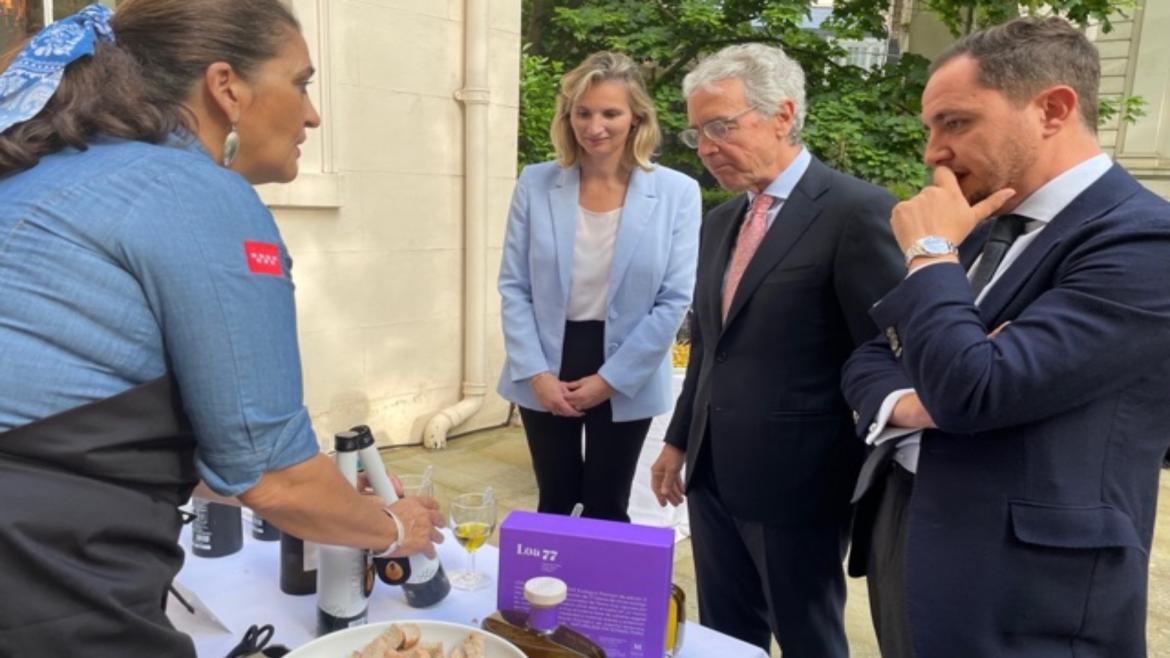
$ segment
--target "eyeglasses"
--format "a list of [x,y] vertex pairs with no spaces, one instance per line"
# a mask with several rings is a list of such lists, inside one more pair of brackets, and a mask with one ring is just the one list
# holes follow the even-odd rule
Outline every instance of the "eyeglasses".
[[749,107],[725,119],[716,119],[703,124],[698,128],[691,128],[680,131],[677,136],[688,148],[698,149],[700,140],[700,130],[702,135],[711,140],[717,142],[725,141],[732,126],[736,124],[736,120],[749,112],[753,111],[755,107]]

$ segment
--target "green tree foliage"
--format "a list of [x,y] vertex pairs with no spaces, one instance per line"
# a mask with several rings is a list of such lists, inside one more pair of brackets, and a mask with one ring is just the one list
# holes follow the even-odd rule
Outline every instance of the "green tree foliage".
[[[704,200],[708,205],[727,198],[706,173],[695,155],[674,137],[687,123],[680,85],[687,71],[703,56],[728,45],[754,41],[782,46],[806,71],[809,112],[803,139],[812,152],[831,166],[887,187],[901,198],[913,194],[925,181],[927,172],[920,159],[925,135],[918,116],[928,62],[910,54],[870,71],[842,64],[845,53],[834,39],[886,38],[886,18],[893,4],[910,0],[837,0],[830,18],[817,30],[807,29],[810,0],[524,0],[520,143],[521,165],[549,159],[548,123],[552,118],[558,77],[596,50],[618,50],[643,63],[646,81],[657,106],[665,138],[658,161],[694,175],[705,184]],[[1133,0],[986,0],[920,0],[936,12],[957,36],[980,26],[1005,21],[1023,12],[1055,12],[1079,23],[1098,22],[1107,30],[1109,16],[1131,5]],[[1123,98],[1104,107],[1105,116],[1140,116],[1141,102]]]
[[1120,122],[1131,123],[1142,117],[1146,116],[1146,101],[1143,97],[1129,96],[1120,97],[1104,97],[1099,99],[1098,114],[1098,125],[1105,125],[1111,123],[1116,117]]
[[925,135],[919,116],[921,108],[920,95],[925,82],[927,61],[920,57],[908,54],[896,62],[871,73],[858,72],[851,77],[841,73],[811,98],[808,124],[803,138],[809,149],[831,166],[887,188],[901,198],[906,198],[918,191],[927,179],[928,171],[921,159]]
[[519,166],[551,159],[555,156],[550,137],[549,128],[555,112],[555,101],[560,79],[564,72],[564,64],[539,55],[529,54],[530,44],[525,44],[521,54],[521,69],[519,99],[520,115],[518,135]]
[[924,6],[937,14],[954,34],[959,35],[969,33],[980,26],[1000,24],[1024,14],[1056,13],[1076,23],[1085,25],[1091,22],[1099,22],[1103,31],[1108,32],[1112,29],[1111,18],[1115,13],[1131,10],[1136,6],[1136,0],[923,0]]

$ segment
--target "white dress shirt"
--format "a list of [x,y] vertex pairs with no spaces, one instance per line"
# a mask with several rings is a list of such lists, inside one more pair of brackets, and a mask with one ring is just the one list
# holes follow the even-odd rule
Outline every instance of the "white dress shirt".
[[[774,200],[768,210],[766,217],[766,227],[770,228],[778,215],[783,205],[807,170],[811,161],[811,154],[802,146],[798,154],[784,171],[764,190],[763,194],[772,196]],[[749,190],[748,195],[748,206],[749,210],[757,194]]]
[[604,212],[594,212],[579,206],[574,244],[574,254],[570,282],[570,292],[566,318],[570,321],[606,320],[606,315],[610,273],[622,208]]
[[[978,306],[1001,276],[1036,238],[1048,223],[1111,168],[1113,163],[1107,155],[1099,154],[1069,169],[1047,183],[1021,202],[1012,213],[1030,219],[1025,228],[1025,233],[1013,242],[988,283],[975,301]],[[900,389],[889,394],[884,400],[866,436],[866,443],[875,445],[901,437],[894,459],[910,472],[916,472],[922,428],[886,427],[897,401],[915,391],[911,389]],[[913,268],[907,276],[913,276],[917,271],[940,263],[936,262]],[[968,272],[969,277],[977,268],[981,255],[972,264]]]

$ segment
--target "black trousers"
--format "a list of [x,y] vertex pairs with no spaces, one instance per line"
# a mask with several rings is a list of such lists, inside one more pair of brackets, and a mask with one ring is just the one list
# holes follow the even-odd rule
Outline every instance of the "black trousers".
[[847,521],[839,527],[778,524],[740,520],[731,515],[721,501],[710,461],[710,452],[706,448],[697,461],[687,498],[692,533],[700,623],[768,651],[773,635],[786,658],[845,658],[849,653],[842,619],[846,593],[842,563],[847,543]]
[[867,566],[867,584],[872,618],[883,658],[914,658],[914,649],[909,626],[905,579],[905,558],[910,509],[910,502],[915,476],[896,462],[891,461],[882,490],[870,495],[880,495],[874,522]]
[[[571,418],[519,407],[539,489],[538,512],[568,514],[578,501],[584,505],[585,517],[629,522],[627,509],[637,462],[652,419],[643,419],[626,422],[613,422],[610,402],[606,402],[587,411],[583,417]],[[604,323],[599,321],[566,322],[560,380],[571,381],[597,373],[604,361]],[[585,434],[584,457],[581,448],[582,429]]]

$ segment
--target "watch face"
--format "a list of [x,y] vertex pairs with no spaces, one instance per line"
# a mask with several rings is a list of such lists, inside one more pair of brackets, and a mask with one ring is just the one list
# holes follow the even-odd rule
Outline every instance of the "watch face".
[[924,251],[932,255],[942,255],[949,254],[952,249],[948,241],[943,238],[936,236],[929,236],[922,239],[920,243]]

